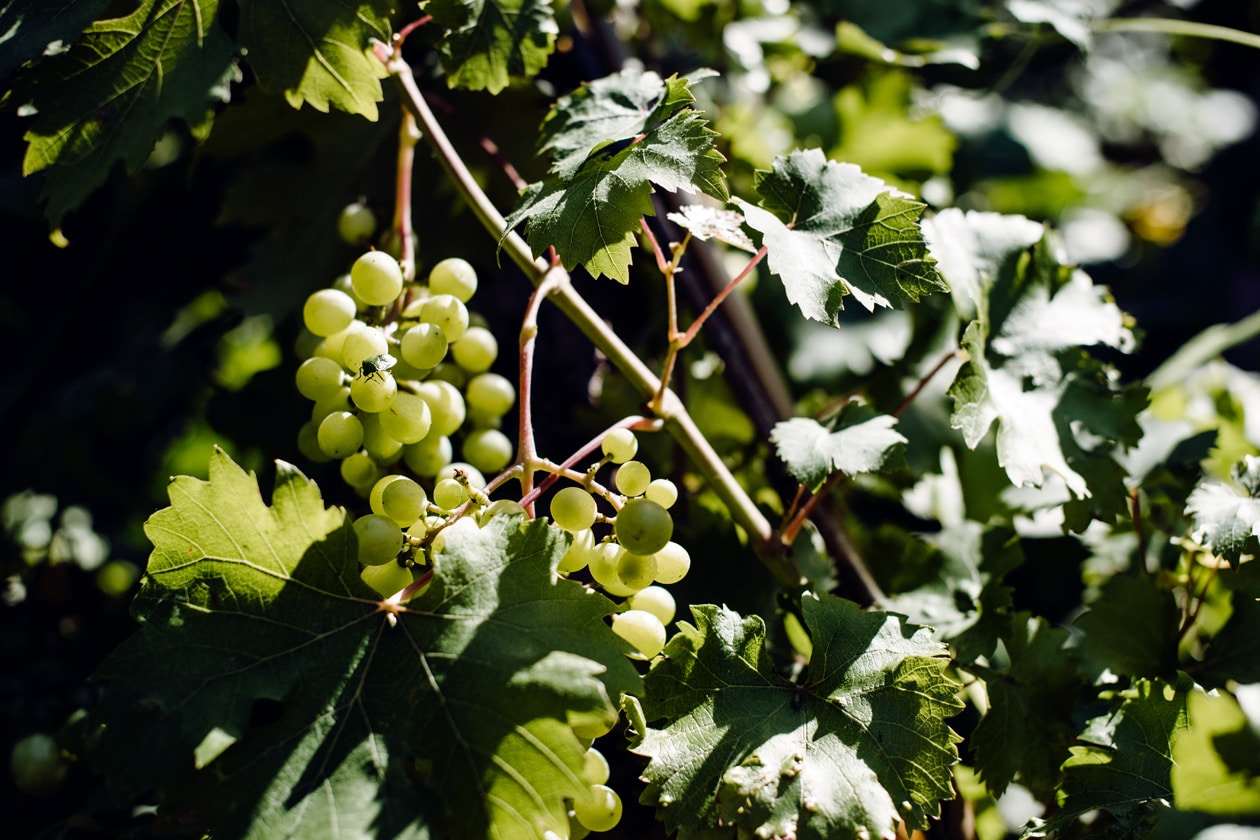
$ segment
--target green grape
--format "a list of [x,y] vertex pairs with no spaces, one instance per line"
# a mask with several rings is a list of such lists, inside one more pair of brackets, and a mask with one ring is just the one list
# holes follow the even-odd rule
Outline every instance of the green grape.
[[303,322],[307,329],[315,335],[323,337],[330,336],[347,328],[355,318],[356,306],[354,299],[342,291],[330,288],[316,291],[307,298],[303,308]]
[[311,411],[311,419],[318,423],[330,414],[342,411],[352,411],[353,407],[350,400],[350,386],[342,386],[334,393],[313,403]]
[[587,797],[580,797],[574,801],[574,814],[579,823],[594,832],[606,832],[615,827],[620,821],[623,806],[618,794],[606,785],[599,784],[591,786]]
[[383,432],[403,444],[415,444],[429,436],[433,428],[432,415],[427,401],[416,395],[400,391],[395,397],[391,405],[386,409],[377,413]]
[[334,395],[341,388],[343,380],[342,366],[332,359],[316,356],[303,361],[296,371],[295,384],[300,394],[310,400],[315,401]]
[[661,586],[649,585],[629,597],[628,604],[630,608],[645,611],[653,614],[664,624],[668,624],[674,619],[676,612],[676,600],[668,590]]
[[428,281],[429,287],[433,294],[450,294],[466,304],[475,293],[478,285],[476,270],[466,261],[459,258],[448,258],[440,261],[431,270]]
[[436,505],[443,510],[452,511],[464,504],[469,498],[465,486],[454,478],[443,478],[436,482],[433,493],[433,500]]
[[665,509],[671,508],[678,499],[678,491],[676,485],[670,479],[659,478],[651,481],[644,494],[648,500],[655,502]]
[[369,328],[364,322],[356,319],[346,328],[323,339],[316,347],[315,354],[319,356],[331,359],[340,365],[343,364],[344,354],[344,345],[346,340],[350,335]]
[[340,472],[343,479],[350,487],[357,489],[370,489],[380,477],[381,471],[377,464],[367,453],[360,451],[351,454],[341,461]]
[[357,416],[348,411],[333,411],[321,420],[317,432],[317,439],[320,449],[330,458],[345,458],[360,448],[363,440],[363,426]]
[[375,514],[370,514],[359,517],[354,523],[354,528],[358,541],[358,560],[365,565],[381,565],[395,560],[403,545],[402,531],[396,523],[388,517]]
[[576,721],[571,724],[571,728],[575,736],[583,740],[592,741],[610,732],[618,720],[614,718],[587,718]]
[[[568,819],[568,828],[569,832],[567,840],[584,840],[591,834],[590,830],[577,821],[574,813],[571,808],[567,813]],[[547,840],[552,840],[548,837]]]
[[[430,523],[426,517],[421,517],[406,528],[406,536],[414,540],[423,540],[427,535],[430,527]],[[421,562],[421,555],[417,554],[416,558],[417,562]]]
[[484,373],[476,375],[467,383],[466,396],[468,407],[490,417],[502,417],[515,403],[516,395],[515,388],[507,378],[495,373]]
[[631,654],[631,658],[642,659],[649,659],[660,653],[666,641],[666,631],[664,625],[657,616],[644,610],[630,609],[612,616],[612,631],[636,649],[637,654]]
[[379,465],[386,465],[393,464],[403,456],[403,444],[385,432],[381,424],[380,415],[367,413],[360,417],[364,432],[363,448]]
[[564,530],[574,533],[589,529],[595,521],[597,510],[596,500],[586,489],[576,486],[570,486],[562,489],[553,496],[550,505],[550,515],[555,524]]
[[435,324],[441,327],[449,342],[456,342],[462,337],[469,324],[469,314],[463,302],[453,295],[447,294],[435,294],[426,299],[420,307],[420,321]]
[[380,502],[383,514],[395,521],[401,527],[406,528],[416,522],[425,512],[428,501],[426,492],[422,486],[408,477],[399,477],[399,480],[390,483],[383,488]]
[[656,572],[656,560],[654,555],[639,555],[627,551],[620,555],[617,568],[617,577],[624,588],[636,593],[653,583]]
[[688,572],[691,564],[690,556],[686,549],[674,542],[670,541],[666,545],[656,552],[657,566],[656,582],[663,584],[673,584],[683,579]]
[[428,379],[435,381],[441,381],[449,383],[458,389],[462,388],[467,384],[468,378],[467,372],[456,364],[449,362],[441,362],[431,370]]
[[358,201],[346,205],[340,213],[337,224],[338,234],[343,241],[351,245],[361,245],[371,240],[377,226],[377,220],[374,212],[365,203]]
[[432,433],[448,436],[462,427],[466,416],[466,407],[463,397],[455,386],[443,381],[424,381],[417,388],[417,395],[426,402],[431,413]]
[[485,473],[497,473],[511,463],[515,454],[513,444],[507,436],[497,429],[482,429],[471,432],[465,437],[462,447],[462,454],[466,461]]
[[400,565],[396,562],[388,562],[377,565],[367,565],[360,573],[361,579],[374,590],[383,597],[389,597],[395,594],[413,582],[413,576],[410,569]]
[[396,380],[389,371],[378,372],[367,375],[361,375],[354,378],[350,384],[351,398],[356,406],[363,411],[374,414],[385,410],[393,404],[398,393]]
[[44,796],[53,793],[60,787],[69,771],[69,766],[61,754],[60,748],[55,738],[47,733],[36,733],[24,736],[14,744],[10,756],[10,770],[15,786],[23,793],[29,796]]
[[319,448],[318,437],[318,423],[313,420],[309,420],[300,427],[297,438],[298,451],[307,459],[316,463],[323,463],[332,460]]
[[454,342],[450,349],[455,362],[468,373],[475,374],[487,371],[498,357],[498,342],[489,330],[482,327],[469,327],[460,339]]
[[508,499],[501,499],[495,501],[480,511],[477,517],[479,525],[484,526],[497,516],[519,516],[528,519],[528,514],[526,510],[519,502]]
[[453,457],[453,448],[448,437],[440,435],[430,434],[418,443],[403,447],[403,459],[408,468],[417,475],[424,477],[433,477],[445,466],[451,462]]
[[638,442],[633,432],[628,429],[619,428],[609,431],[604,437],[601,444],[602,453],[613,463],[622,464],[632,459],[637,452]]
[[579,571],[587,566],[595,549],[594,537],[592,532],[588,529],[574,532],[572,542],[559,562],[557,570],[562,573],[571,573]]
[[430,369],[436,366],[445,358],[448,348],[448,341],[440,326],[430,323],[419,323],[403,333],[400,345],[400,352],[404,360],[418,369]]
[[597,785],[606,784],[610,775],[610,766],[605,756],[597,748],[589,747],[584,757],[583,773],[590,784]]
[[370,251],[359,257],[351,267],[351,279],[356,295],[370,306],[385,306],[393,303],[401,293],[404,279],[402,271],[397,259],[382,251]]
[[608,591],[622,586],[618,573],[618,569],[621,556],[626,551],[614,542],[601,542],[595,546],[588,560],[588,568],[593,579]]
[[354,290],[351,276],[349,272],[338,276],[331,285],[331,288],[344,292],[352,298],[356,305],[356,310],[361,311],[368,308],[368,304],[361,299]]
[[617,470],[615,480],[617,490],[624,495],[632,497],[642,495],[647,489],[651,481],[651,474],[649,468],[642,462],[631,460],[622,464]]
[[465,462],[450,462],[439,470],[436,476],[437,481],[448,478],[456,478],[458,474],[462,474],[464,480],[472,487],[479,490],[484,488],[487,482],[483,474],[474,466]]
[[387,339],[381,330],[373,327],[364,326],[351,332],[345,337],[342,347],[342,363],[350,370],[356,373],[361,372],[365,361],[370,358],[386,354],[389,348]]
[[628,550],[638,554],[654,554],[668,543],[673,531],[673,521],[668,511],[656,503],[645,499],[636,498],[627,502],[617,514],[614,529],[618,542]]
[[380,478],[373,486],[368,497],[369,505],[372,513],[379,515],[386,515],[381,503],[381,496],[386,486],[405,477],[397,474],[388,474]]

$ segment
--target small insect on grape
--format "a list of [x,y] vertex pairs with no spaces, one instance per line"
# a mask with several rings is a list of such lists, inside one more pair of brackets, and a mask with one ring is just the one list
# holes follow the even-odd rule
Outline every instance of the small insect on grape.
[[374,377],[382,378],[382,374],[388,371],[396,365],[398,359],[387,353],[383,353],[367,357],[361,362],[360,375],[367,379]]

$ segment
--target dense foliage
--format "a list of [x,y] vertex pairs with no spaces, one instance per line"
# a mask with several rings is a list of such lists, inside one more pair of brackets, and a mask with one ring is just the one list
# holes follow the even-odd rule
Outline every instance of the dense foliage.
[[1260,837],[1260,501],[1260,387],[1253,259],[1260,38],[1233,4],[943,0],[927,3],[647,0],[642,3],[438,0],[418,4],[185,0],[0,1],[1,132],[15,268],[0,290],[0,321],[17,350],[1,405],[5,440],[5,736],[18,831],[35,835],[243,837],[747,838]]

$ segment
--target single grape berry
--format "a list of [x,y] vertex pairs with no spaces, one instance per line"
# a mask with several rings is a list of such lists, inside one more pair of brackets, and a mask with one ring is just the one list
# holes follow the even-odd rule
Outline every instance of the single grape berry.
[[601,445],[602,452],[612,463],[623,464],[632,459],[637,452],[637,438],[629,429],[619,428],[606,433]]
[[665,546],[669,541],[673,531],[673,520],[669,513],[657,503],[641,498],[629,500],[617,514],[614,529],[618,542],[629,551],[642,555],[654,554]]
[[370,306],[385,306],[393,303],[401,293],[404,280],[401,268],[396,259],[383,251],[371,251],[359,257],[351,267],[351,281],[356,295]]
[[565,530],[574,533],[589,529],[595,520],[597,509],[595,499],[587,490],[576,486],[562,488],[552,499],[550,505],[550,514],[556,525]]

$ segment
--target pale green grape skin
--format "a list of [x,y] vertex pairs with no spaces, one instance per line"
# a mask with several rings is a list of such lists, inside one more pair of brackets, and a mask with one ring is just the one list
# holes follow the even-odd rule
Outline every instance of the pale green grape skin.
[[674,620],[676,613],[676,601],[673,595],[664,587],[655,585],[649,585],[629,597],[628,604],[630,608],[644,611],[654,614],[665,626]]
[[589,529],[577,531],[573,535],[573,540],[558,564],[557,571],[563,573],[573,573],[579,571],[587,566],[595,550],[595,546],[593,533]]
[[466,261],[460,258],[448,258],[440,261],[431,269],[428,281],[430,290],[435,294],[449,294],[466,304],[477,291],[478,281],[475,269]]
[[583,773],[590,784],[595,785],[607,784],[610,774],[610,766],[605,756],[592,746],[587,751],[584,757]]
[[446,436],[430,434],[421,441],[403,448],[403,459],[408,468],[417,475],[424,477],[432,477],[453,460],[453,449],[450,439]]
[[516,402],[516,387],[507,378],[496,373],[479,373],[467,382],[468,405],[483,413],[488,417],[502,417]]
[[361,202],[354,202],[345,206],[340,213],[337,224],[338,234],[343,241],[351,245],[362,245],[370,240],[376,231],[377,221],[375,213],[365,204]]
[[440,469],[436,476],[437,480],[449,478],[456,478],[457,474],[462,474],[465,482],[475,489],[483,489],[487,483],[483,473],[474,466],[466,462],[452,461]]
[[619,563],[624,550],[618,544],[610,542],[603,542],[596,545],[588,560],[588,568],[593,579],[603,587],[609,590],[622,587],[618,572]]
[[351,267],[351,279],[356,295],[370,306],[385,306],[393,303],[401,293],[404,279],[402,271],[397,259],[382,251],[370,251],[360,256]]
[[396,380],[389,371],[379,371],[368,376],[358,375],[352,381],[350,386],[353,403],[362,411],[375,414],[388,409],[395,401],[398,391]]
[[596,519],[597,507],[595,499],[586,489],[576,486],[569,486],[558,491],[551,500],[549,511],[553,522],[562,529],[574,533],[589,529]]
[[691,561],[688,551],[677,543],[670,541],[666,545],[656,552],[657,566],[656,583],[671,584],[676,583],[684,578],[690,569]]
[[410,569],[400,565],[396,562],[379,564],[380,565],[368,565],[360,572],[361,580],[383,597],[389,597],[395,594],[413,582],[413,576]]
[[404,476],[384,487],[381,496],[381,505],[383,514],[389,517],[403,528],[408,528],[424,514],[428,501],[427,494],[423,487],[412,479]]
[[453,343],[462,337],[469,324],[469,316],[466,306],[455,296],[448,294],[436,294],[426,299],[420,308],[420,321],[435,324],[441,327],[448,340]]
[[616,718],[611,719],[591,719],[575,722],[571,726],[575,736],[583,740],[590,741],[601,737],[609,732],[616,724]]
[[628,501],[617,514],[614,530],[619,543],[633,553],[646,555],[656,553],[668,543],[673,531],[673,520],[669,513],[659,505],[646,499],[635,498]]
[[364,428],[363,448],[377,463],[384,466],[396,463],[403,455],[403,444],[384,431],[380,421],[380,415],[367,413],[359,417]]
[[455,362],[469,374],[477,374],[487,371],[498,357],[498,342],[489,330],[482,327],[469,327],[460,339],[452,344],[450,350]]
[[622,464],[634,458],[638,445],[637,439],[631,430],[621,428],[610,430],[605,436],[601,444],[601,449],[604,455],[614,464]]
[[648,487],[651,481],[651,474],[649,468],[640,461],[630,460],[622,464],[617,470],[615,480],[617,490],[624,495],[632,497],[642,495]]
[[318,423],[313,420],[309,420],[301,426],[298,433],[297,442],[299,452],[307,459],[316,463],[324,463],[331,460],[318,445]]
[[632,654],[630,658],[643,659],[650,659],[660,653],[664,646],[667,634],[663,624],[655,614],[642,610],[631,609],[612,615],[612,631],[636,649],[637,655]]
[[331,287],[348,295],[354,300],[357,310],[361,311],[368,308],[368,304],[360,298],[354,290],[351,276],[349,272],[338,276],[331,285]]
[[497,429],[481,429],[469,433],[463,441],[462,452],[464,459],[483,473],[496,474],[510,464],[515,454],[513,444],[507,436]]
[[388,352],[388,342],[383,332],[375,327],[366,327],[354,330],[346,336],[342,351],[342,361],[346,368],[353,372],[358,374],[365,359]]
[[358,490],[371,488],[381,476],[381,470],[373,459],[366,452],[358,451],[343,459],[340,466],[340,473],[343,479],[349,486]]
[[571,808],[568,813],[568,825],[569,831],[568,840],[585,840],[590,834],[590,830],[577,821],[576,817]]
[[315,401],[332,396],[341,388],[343,381],[343,371],[341,365],[332,359],[316,356],[303,361],[295,373],[295,384],[298,391],[305,398]]
[[462,427],[466,416],[466,406],[463,397],[457,388],[449,383],[440,381],[424,381],[417,388],[417,395],[427,403],[431,413],[431,430],[433,434],[449,436]]
[[348,327],[355,318],[356,306],[354,299],[340,290],[328,288],[316,291],[307,298],[303,308],[303,322],[307,329],[316,336],[326,337],[337,333]]
[[574,801],[574,811],[577,822],[594,832],[607,832],[619,823],[622,813],[622,802],[617,793],[607,786],[601,784],[591,786],[587,797],[580,797]]
[[341,411],[349,411],[353,408],[350,399],[350,386],[341,386],[336,392],[313,403],[311,411],[311,420],[318,423],[330,414]]
[[678,490],[673,481],[663,478],[659,478],[651,481],[644,494],[647,499],[656,503],[668,510],[676,503],[678,496]]
[[345,329],[324,338],[317,346],[315,351],[317,355],[331,359],[339,364],[343,364],[345,341],[350,335],[362,330],[369,329],[363,321],[356,319]]
[[402,480],[404,476],[397,474],[390,474],[382,477],[374,484],[368,497],[369,505],[372,513],[383,516],[386,515],[381,503],[381,496],[384,490],[387,486],[395,481]]
[[438,481],[435,485],[433,495],[434,504],[443,510],[452,511],[458,508],[468,500],[467,491],[461,483],[453,478],[445,478]]
[[617,577],[624,587],[634,592],[638,592],[651,584],[656,576],[656,558],[652,555],[639,555],[627,551],[620,555],[617,570]]
[[384,564],[396,560],[403,544],[402,531],[396,523],[388,517],[375,514],[369,514],[355,519],[354,528],[358,541],[358,558],[361,563],[371,566]]
[[433,368],[427,378],[433,381],[442,381],[450,384],[459,389],[466,386],[468,379],[468,374],[463,368],[451,362],[444,361]]
[[433,419],[428,402],[416,395],[404,392],[398,392],[389,407],[377,414],[383,432],[403,444],[412,444],[417,443],[429,436],[433,429]]
[[427,370],[435,367],[445,358],[448,348],[448,341],[440,326],[430,323],[419,323],[403,333],[400,345],[400,354],[407,363],[419,369]]
[[500,516],[519,516],[525,519],[529,518],[526,509],[519,502],[509,499],[500,499],[493,502],[478,513],[477,518],[479,525],[484,526],[493,519]]
[[363,440],[363,426],[357,416],[348,411],[334,411],[322,419],[317,431],[317,439],[321,450],[330,458],[345,458],[360,448]]

